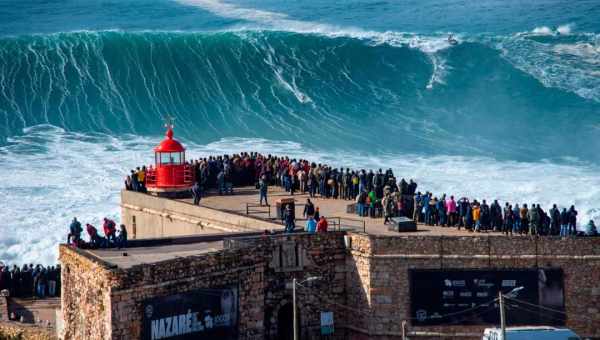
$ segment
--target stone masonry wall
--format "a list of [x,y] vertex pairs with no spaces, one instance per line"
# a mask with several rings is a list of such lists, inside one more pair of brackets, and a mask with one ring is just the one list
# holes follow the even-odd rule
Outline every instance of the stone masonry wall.
[[[343,323],[344,311],[338,309],[337,304],[345,304],[345,269],[345,253],[342,233],[330,233],[322,235],[297,234],[291,237],[283,236],[253,239],[251,244],[240,243],[222,251],[135,266],[126,270],[115,268],[97,261],[92,261],[73,249],[61,246],[61,261],[63,265],[63,312],[65,320],[65,333],[69,339],[137,339],[141,335],[144,299],[171,295],[199,289],[234,284],[239,286],[239,339],[261,339],[276,336],[278,310],[291,300],[291,290],[286,286],[294,277],[301,281],[311,276],[320,277],[319,281],[298,290],[298,301],[302,333],[306,339],[318,338],[320,310],[334,311],[334,320]],[[291,267],[284,263],[291,253],[295,264]],[[337,337],[344,338],[343,329],[336,330]],[[286,253],[290,248],[294,251]]]
[[597,325],[600,321],[600,240],[589,238],[569,239],[489,236],[455,237],[415,236],[378,236],[350,233],[351,249],[344,248],[344,233],[324,234],[301,234],[239,239],[227,243],[228,248],[221,251],[137,266],[124,270],[85,256],[79,251],[61,246],[61,260],[63,264],[63,310],[66,339],[138,339],[141,331],[143,301],[150,298],[164,296],[205,288],[234,284],[239,285],[240,339],[272,339],[277,337],[279,314],[291,301],[290,283],[294,277],[300,282],[310,277],[319,277],[317,281],[303,284],[297,289],[301,331],[304,339],[319,339],[319,311],[334,312],[336,332],[334,338],[365,339],[401,339],[402,321],[407,319],[406,330],[408,337],[423,339],[434,338],[471,339],[480,338],[484,326],[453,326],[415,327],[410,323],[409,269],[467,269],[559,267],[563,269],[567,326],[583,336],[600,336]]
[[0,295],[0,321],[7,321],[9,320],[9,316],[8,305],[7,297]]
[[[355,330],[351,336],[352,339],[399,339],[402,333],[401,324],[410,317],[409,270],[413,268],[424,269],[462,268],[466,269],[559,267],[564,271],[565,303],[567,315],[567,326],[582,336],[600,336],[600,314],[598,308],[600,300],[600,238],[544,238],[488,236],[458,237],[372,236],[352,234],[352,252],[349,257],[349,274],[353,263],[357,263],[358,277],[366,277],[361,281],[349,282],[348,291],[366,292],[367,297],[360,294],[349,294],[349,304],[372,315],[364,321],[349,319]],[[459,326],[413,327],[408,320],[407,326],[408,336],[423,338],[481,338],[484,326]]]
[[59,251],[59,259],[62,265],[61,276],[62,283],[61,294],[61,305],[64,324],[63,339],[85,339],[94,340],[111,339],[110,287],[114,284],[110,269],[104,264],[86,256],[80,251],[61,244]]
[[143,301],[150,298],[165,296],[191,291],[202,288],[217,287],[232,284],[239,284],[240,332],[240,339],[252,338],[262,333],[262,317],[255,311],[263,304],[263,283],[264,263],[255,259],[252,254],[235,249],[201,255],[175,259],[152,264],[136,266],[115,276],[118,283],[113,287],[111,294],[112,335],[111,339],[137,339],[141,336],[143,312]]
[[54,329],[50,328],[46,328],[34,325],[23,324],[15,322],[0,322],[0,339],[13,340],[55,340],[56,338],[54,333]]
[[[320,311],[333,311],[335,326],[335,336],[329,336],[329,339],[342,339],[346,337],[343,329],[336,326],[344,324],[348,311],[340,307],[346,305],[346,275],[345,250],[343,234],[331,232],[326,234],[298,234],[291,236],[272,237],[266,240],[267,253],[266,258],[269,263],[265,272],[265,286],[266,290],[264,310],[265,318],[265,339],[277,339],[277,317],[281,308],[292,301],[292,290],[287,286],[295,277],[299,283],[311,277],[319,279],[314,281],[299,284],[297,288],[297,302],[299,315],[300,335],[301,339],[322,339],[320,332]],[[297,270],[286,268],[277,264],[277,251],[290,244],[298,244],[299,259],[302,263]]]

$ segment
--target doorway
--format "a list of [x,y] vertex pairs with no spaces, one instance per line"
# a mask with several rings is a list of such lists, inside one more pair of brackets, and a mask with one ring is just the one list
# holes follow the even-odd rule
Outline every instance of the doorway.
[[281,306],[278,312],[277,318],[278,322],[277,327],[277,340],[293,340],[293,307],[292,303],[286,303],[285,305]]

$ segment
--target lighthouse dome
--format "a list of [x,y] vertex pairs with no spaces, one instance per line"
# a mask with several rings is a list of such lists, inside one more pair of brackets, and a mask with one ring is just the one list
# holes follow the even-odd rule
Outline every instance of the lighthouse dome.
[[185,149],[181,143],[174,139],[173,138],[173,131],[171,127],[169,127],[166,134],[166,138],[157,146],[154,149],[155,152],[183,152],[186,150]]

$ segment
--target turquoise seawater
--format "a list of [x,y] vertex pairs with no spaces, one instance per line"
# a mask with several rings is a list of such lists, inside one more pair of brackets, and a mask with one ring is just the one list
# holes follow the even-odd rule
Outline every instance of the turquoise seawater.
[[[216,0],[134,1],[12,1],[0,0],[0,171],[10,175],[0,182],[0,194],[7,199],[0,210],[0,260],[52,262],[72,215],[96,223],[105,215],[118,217],[118,188],[127,169],[152,160],[151,148],[163,135],[163,117],[175,116],[176,135],[185,142],[192,155],[249,150],[295,155],[343,166],[391,167],[401,176],[417,178],[423,189],[515,202],[569,205],[576,204],[583,219],[600,218],[600,154],[600,1],[270,1],[222,1]],[[448,43],[449,34],[459,43]]]

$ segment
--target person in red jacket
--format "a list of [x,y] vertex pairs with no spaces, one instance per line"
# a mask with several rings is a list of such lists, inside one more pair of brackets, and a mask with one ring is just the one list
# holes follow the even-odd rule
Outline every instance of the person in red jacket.
[[317,224],[317,232],[327,232],[328,224],[326,218],[323,216],[321,216],[318,223]]
[[116,240],[116,226],[115,222],[107,218],[104,218],[104,222],[103,227],[104,233],[108,242],[113,242],[113,244]]
[[100,237],[98,234],[97,230],[94,226],[90,224],[86,224],[86,230],[88,234],[90,239],[90,243],[92,247],[93,248],[97,248],[102,246],[102,242]]

